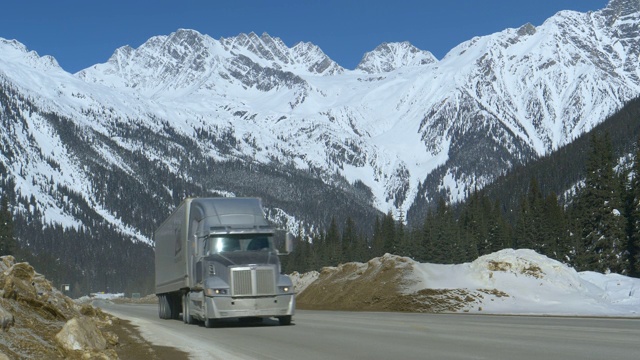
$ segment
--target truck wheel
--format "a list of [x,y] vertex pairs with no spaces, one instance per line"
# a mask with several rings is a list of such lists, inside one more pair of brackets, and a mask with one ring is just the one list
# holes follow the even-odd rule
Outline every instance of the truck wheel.
[[194,322],[193,317],[190,313],[190,297],[188,293],[187,293],[183,296],[182,300],[183,316],[183,320],[185,324],[193,324]]
[[159,296],[159,304],[158,302],[159,310],[159,317],[162,319],[167,319],[167,311],[168,305],[167,296],[163,294]]
[[291,324],[292,316],[290,315],[286,315],[288,316],[284,316],[278,317],[279,323],[281,325],[289,325]]
[[206,317],[205,318],[204,324],[206,328],[212,328],[214,325],[214,319],[213,319]]
[[170,318],[173,319],[179,320],[180,318],[180,313],[182,305],[180,304],[181,298],[180,294],[171,294],[170,298],[170,302],[171,306],[170,307],[171,311]]
[[207,304],[206,298],[205,296],[204,303],[204,307],[203,305],[204,311],[204,324],[206,328],[212,328],[214,325],[215,319],[212,319],[208,317]]

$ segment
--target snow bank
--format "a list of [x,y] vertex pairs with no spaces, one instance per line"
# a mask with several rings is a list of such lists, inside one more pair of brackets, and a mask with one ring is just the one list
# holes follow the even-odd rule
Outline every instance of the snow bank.
[[[332,268],[324,268],[322,273],[293,274],[296,292],[303,293],[306,288],[321,288],[325,292],[332,292],[331,287],[339,286],[343,289],[362,289],[362,285],[345,287],[344,283],[366,282],[368,287],[373,289],[382,288],[390,278],[377,275],[385,272],[378,267],[396,268],[396,299],[385,303],[392,307],[379,310],[398,311],[439,311],[436,309],[449,309],[444,311],[475,312],[498,314],[640,317],[640,280],[616,274],[601,274],[593,272],[576,272],[573,268],[531,250],[521,249],[505,249],[479,258],[473,262],[455,265],[419,263],[407,258],[388,254],[370,261],[366,264],[351,263]],[[362,307],[369,306],[376,295],[365,293]],[[354,308],[354,302],[344,306]],[[353,268],[352,272],[344,271]]]
[[301,274],[297,272],[293,272],[293,273],[289,275],[292,281],[295,293],[297,294],[305,290],[309,284],[313,283],[317,279],[320,274],[316,271],[311,271],[306,273]]
[[91,297],[94,301],[96,299],[100,299],[109,300],[119,298],[124,298],[124,293],[93,293],[92,292]]
[[619,285],[614,287],[612,282],[598,279],[605,275],[592,273],[588,276],[584,276],[566,265],[530,250],[518,250],[506,249],[501,251],[481,257],[471,263],[451,266],[456,269],[448,274],[441,271],[435,279],[429,276],[431,264],[420,264],[422,280],[423,284],[429,286],[466,288],[470,290],[493,289],[506,293],[507,297],[486,296],[465,311],[480,311],[490,313],[513,314],[615,316],[639,316],[640,299],[629,296],[630,291],[640,285],[640,280],[617,275],[617,279],[622,278],[626,281],[612,281]]

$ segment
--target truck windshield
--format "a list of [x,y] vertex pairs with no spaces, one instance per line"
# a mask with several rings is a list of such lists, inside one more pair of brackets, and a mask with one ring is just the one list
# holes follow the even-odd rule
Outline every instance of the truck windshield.
[[213,236],[206,239],[205,246],[205,252],[207,255],[226,252],[239,251],[271,251],[275,250],[272,238],[265,235],[256,235],[248,236],[245,235],[241,236]]

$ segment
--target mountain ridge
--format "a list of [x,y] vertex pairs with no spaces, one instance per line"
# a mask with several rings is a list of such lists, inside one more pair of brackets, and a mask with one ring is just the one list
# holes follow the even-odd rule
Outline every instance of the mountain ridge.
[[[133,168],[122,161],[122,152],[140,154],[180,178],[206,183],[201,176],[185,173],[186,143],[203,156],[202,161],[238,161],[266,168],[287,164],[298,172],[312,174],[329,187],[348,188],[356,186],[371,195],[370,203],[381,212],[408,213],[416,203],[426,203],[440,196],[459,202],[471,188],[484,186],[515,165],[545,155],[589,130],[640,93],[640,76],[637,64],[640,42],[637,29],[632,26],[639,13],[637,1],[613,0],[605,9],[588,13],[561,11],[537,27],[530,24],[462,42],[440,60],[408,43],[386,43],[367,53],[354,71],[342,68],[313,44],[301,42],[289,48],[278,38],[252,33],[216,40],[195,30],[181,29],[171,34],[152,37],[136,49],[126,46],[117,49],[106,63],[97,64],[72,75],[62,71],[52,57],[39,57],[14,41],[0,41],[7,50],[0,59],[3,81],[30,100],[41,112],[21,118],[47,129],[45,113],[61,114],[86,133],[88,144],[104,167]],[[92,200],[95,190],[75,178],[92,179],[81,166],[64,176],[42,157],[36,160],[44,173],[64,180],[98,210],[101,204]],[[46,192],[23,184],[44,182],[34,174],[25,173],[5,156],[2,160],[9,176],[18,177],[22,192],[47,197]],[[68,144],[49,147],[32,146],[53,159],[69,157],[69,164],[79,163],[63,151]],[[152,147],[145,144],[149,137],[163,138],[167,145]],[[239,193],[235,189],[215,187],[222,193]],[[38,135],[56,138],[55,130]],[[35,134],[31,124],[24,131]],[[174,191],[168,186],[164,191],[172,195]]]

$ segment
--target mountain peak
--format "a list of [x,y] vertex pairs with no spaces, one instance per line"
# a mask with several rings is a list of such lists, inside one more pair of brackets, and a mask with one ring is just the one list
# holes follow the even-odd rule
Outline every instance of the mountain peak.
[[2,46],[6,46],[13,49],[23,53],[27,53],[28,51],[25,45],[16,40],[15,39],[11,40],[0,38],[0,45]]
[[168,37],[174,39],[183,39],[196,38],[200,38],[205,36],[196,30],[190,29],[180,28],[175,31],[175,32],[171,33]]
[[640,12],[640,0],[610,0],[610,1],[605,10],[607,10],[614,16],[619,17],[626,16],[631,14]]
[[241,53],[246,50],[257,57],[253,61],[265,60],[269,63],[265,65],[279,69],[296,68],[301,68],[313,74],[332,75],[341,73],[345,70],[328,57],[320,48],[313,44],[301,42],[290,48],[278,37],[272,37],[266,32],[259,36],[253,32],[246,34],[242,33],[235,37],[225,38],[221,38],[220,42],[227,51],[233,54]]
[[629,36],[637,37],[633,34],[637,33],[636,26],[637,26],[638,18],[640,18],[640,0],[610,0],[606,8],[600,11],[600,12],[605,19],[607,26],[612,27],[617,23],[621,26],[623,31]]
[[534,35],[536,32],[536,28],[531,23],[527,23],[519,28],[517,32],[518,35],[521,36],[530,35]]
[[36,51],[30,50],[23,44],[16,40],[9,40],[0,38],[0,47],[2,47],[2,51],[3,57],[10,57],[23,59],[24,63],[29,64],[32,68],[47,71],[53,69],[62,70],[55,58],[49,55],[40,56]]
[[168,42],[182,47],[186,50],[196,51],[200,50],[203,46],[205,41],[205,35],[202,34],[195,30],[185,29],[178,29],[177,31],[169,35]]
[[402,67],[411,66],[419,66],[434,63],[438,61],[432,53],[417,48],[407,41],[402,42],[390,43],[383,43],[370,52],[366,53],[356,68],[369,73],[379,73],[392,71]]

